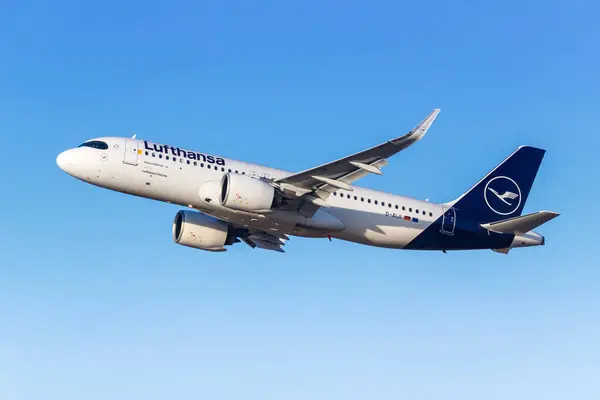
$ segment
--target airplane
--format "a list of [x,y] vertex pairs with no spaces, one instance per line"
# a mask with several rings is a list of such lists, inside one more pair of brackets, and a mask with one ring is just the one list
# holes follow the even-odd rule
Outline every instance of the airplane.
[[87,183],[120,192],[187,207],[176,214],[172,229],[173,241],[178,244],[212,252],[226,251],[228,246],[243,242],[251,247],[281,252],[291,236],[337,239],[384,248],[439,251],[487,249],[506,254],[513,248],[545,245],[545,237],[532,230],[560,215],[550,211],[542,211],[521,215],[546,150],[522,145],[471,188],[454,200],[440,204],[355,186],[354,182],[370,174],[380,175],[389,158],[420,140],[426,134],[440,111],[436,108],[420,123],[406,134],[352,155],[296,173],[140,139],[123,137],[103,137],[89,140],[58,155],[56,162],[64,172]]

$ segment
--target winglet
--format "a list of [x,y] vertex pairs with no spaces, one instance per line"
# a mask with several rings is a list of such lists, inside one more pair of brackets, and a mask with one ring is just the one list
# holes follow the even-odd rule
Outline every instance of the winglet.
[[415,128],[405,135],[391,141],[391,143],[396,144],[405,144],[408,139],[411,143],[420,140],[427,132],[433,123],[437,116],[441,110],[438,108],[436,108],[422,121]]

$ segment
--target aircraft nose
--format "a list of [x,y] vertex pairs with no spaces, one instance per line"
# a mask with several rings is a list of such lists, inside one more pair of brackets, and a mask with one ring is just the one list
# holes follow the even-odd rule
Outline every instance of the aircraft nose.
[[68,158],[69,160],[68,150],[59,154],[56,159],[56,162],[60,169],[64,171],[67,167],[69,163]]
[[79,158],[75,149],[71,149],[64,151],[57,156],[56,162],[60,169],[69,174],[73,175],[74,169],[78,163],[77,162]]

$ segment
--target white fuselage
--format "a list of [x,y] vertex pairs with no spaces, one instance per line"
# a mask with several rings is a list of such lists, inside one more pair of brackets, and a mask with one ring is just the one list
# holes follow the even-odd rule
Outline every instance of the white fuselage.
[[258,178],[281,179],[293,173],[286,171],[240,161],[193,152],[189,157],[183,157],[181,152],[160,153],[152,150],[152,145],[142,140],[114,137],[100,138],[108,144],[108,149],[81,147],[65,151],[56,159],[59,166],[70,175],[94,185],[129,194],[189,207],[239,226],[292,235],[310,237],[329,237],[375,246],[394,248],[402,248],[443,214],[442,205],[354,186],[352,191],[338,190],[326,199],[328,208],[320,208],[311,219],[295,211],[274,211],[263,213],[255,213],[232,210],[221,206],[217,199],[220,182],[224,173],[230,172]]

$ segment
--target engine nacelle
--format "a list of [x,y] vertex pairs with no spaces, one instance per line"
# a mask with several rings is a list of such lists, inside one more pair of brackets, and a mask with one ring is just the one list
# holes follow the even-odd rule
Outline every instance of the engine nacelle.
[[178,212],[174,219],[173,228],[173,240],[178,244],[199,249],[210,251],[227,251],[224,247],[227,244],[232,244],[229,224],[201,213],[182,210]]
[[220,197],[219,195],[220,204],[225,207],[236,210],[253,212],[267,210],[271,209],[276,198],[275,188],[265,181],[238,174],[227,173],[221,178]]

